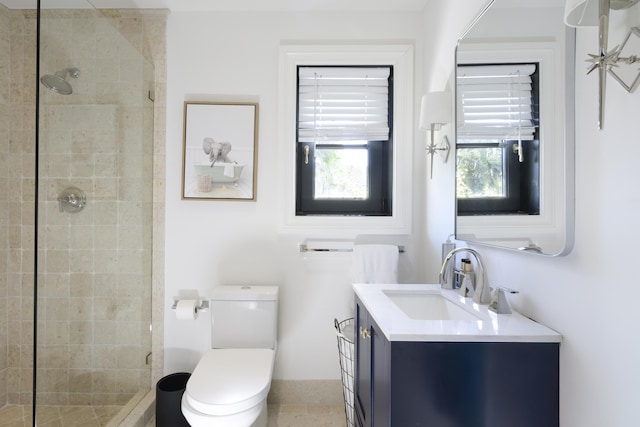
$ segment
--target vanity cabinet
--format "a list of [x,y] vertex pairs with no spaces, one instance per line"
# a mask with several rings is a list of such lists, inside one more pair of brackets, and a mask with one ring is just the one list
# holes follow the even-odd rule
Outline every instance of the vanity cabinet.
[[356,424],[361,427],[406,426],[462,427],[548,427],[559,426],[559,342],[523,342],[389,341],[359,299],[355,298],[356,321],[355,394],[354,404]]
[[365,308],[360,303],[356,303],[356,333],[355,348],[356,352],[355,363],[355,397],[354,401],[356,425],[361,427],[377,425],[385,425],[385,421],[389,419],[389,389],[384,382],[388,379],[387,368],[389,366],[390,344]]

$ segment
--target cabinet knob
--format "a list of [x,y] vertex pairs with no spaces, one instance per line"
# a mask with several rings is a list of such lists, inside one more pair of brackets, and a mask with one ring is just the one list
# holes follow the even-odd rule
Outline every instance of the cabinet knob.
[[368,328],[360,327],[360,331],[359,331],[362,338],[362,339],[366,339],[371,337],[371,333],[369,329]]

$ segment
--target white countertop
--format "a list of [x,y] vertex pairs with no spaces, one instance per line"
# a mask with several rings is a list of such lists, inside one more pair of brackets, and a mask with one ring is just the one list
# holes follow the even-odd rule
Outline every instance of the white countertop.
[[[511,314],[497,314],[489,310],[487,306],[475,304],[471,298],[464,298],[455,291],[442,289],[439,285],[417,284],[354,284],[353,288],[356,294],[381,330],[389,341],[438,342],[561,342],[562,336],[553,330],[515,312]],[[384,291],[404,291],[420,291],[439,292],[443,297],[477,316],[479,320],[419,320],[411,319],[385,295]]]

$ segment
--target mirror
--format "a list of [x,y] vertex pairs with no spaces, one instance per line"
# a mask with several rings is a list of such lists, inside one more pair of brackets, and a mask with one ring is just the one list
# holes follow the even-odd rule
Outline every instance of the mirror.
[[575,32],[563,23],[564,0],[493,0],[460,39],[456,51],[456,136],[456,239],[481,244],[552,256],[569,254],[573,246],[574,108],[574,82]]

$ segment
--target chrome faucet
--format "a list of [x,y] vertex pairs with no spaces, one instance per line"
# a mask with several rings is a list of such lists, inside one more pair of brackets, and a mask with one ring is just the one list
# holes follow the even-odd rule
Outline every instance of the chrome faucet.
[[516,290],[502,287],[498,287],[495,291],[491,302],[489,305],[489,310],[493,311],[498,314],[511,314],[512,312],[510,306],[506,297],[506,293],[516,294],[520,292]]
[[453,289],[453,277],[446,277],[447,266],[456,253],[461,252],[467,252],[473,255],[477,261],[479,272],[479,277],[476,281],[475,291],[472,298],[475,303],[487,305],[492,301],[490,288],[488,282],[485,265],[481,256],[476,250],[470,248],[462,247],[460,248],[456,248],[449,252],[444,261],[440,271],[439,279],[441,287],[447,289]]

